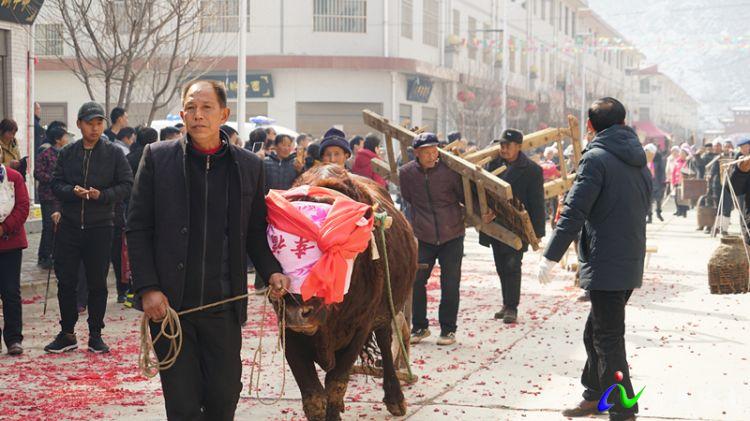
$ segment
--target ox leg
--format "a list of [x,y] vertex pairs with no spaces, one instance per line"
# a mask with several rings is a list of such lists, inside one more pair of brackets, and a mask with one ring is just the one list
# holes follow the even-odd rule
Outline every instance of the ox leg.
[[315,355],[310,343],[309,338],[305,337],[300,334],[287,330],[286,343],[286,350],[285,354],[290,368],[298,385],[302,396],[304,413],[309,421],[322,421],[326,419],[326,397],[324,389],[319,380],[312,356]]
[[[397,416],[402,416],[406,414],[407,405],[396,372],[393,355],[391,350],[392,338],[392,324],[389,323],[375,331],[377,343],[381,353],[383,368],[383,381],[384,397],[383,401],[391,414]],[[408,359],[408,356],[403,357]]]
[[[351,343],[346,347],[336,352],[336,360],[334,368],[327,373],[325,379],[325,386],[327,397],[327,408],[326,421],[336,421],[341,420],[341,415],[344,411],[344,400],[352,367],[358,358],[363,347],[369,338],[369,334],[361,334],[354,337]],[[362,331],[368,332],[369,328]]]

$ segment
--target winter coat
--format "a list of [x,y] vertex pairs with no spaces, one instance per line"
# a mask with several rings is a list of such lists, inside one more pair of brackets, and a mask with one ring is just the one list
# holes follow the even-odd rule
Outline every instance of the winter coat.
[[664,159],[661,153],[657,152],[654,157],[651,167],[652,171],[653,191],[654,197],[662,197],[663,194],[666,187],[666,179],[665,166]]
[[[744,196],[744,205],[745,219],[750,226],[750,172],[744,172],[740,171],[736,163],[730,171],[730,178],[729,182],[731,182],[734,192],[740,199]],[[724,200],[731,200],[731,193],[727,187]],[[746,241],[750,240],[746,237]]]
[[[513,197],[519,200],[527,211],[537,237],[541,238],[545,236],[545,214],[543,170],[539,165],[529,159],[522,151],[516,160],[511,164],[500,158],[496,159],[489,163],[486,169],[491,172],[505,164],[507,169],[498,177],[512,186]],[[515,251],[513,248],[481,232],[479,238],[481,245],[488,246],[492,245],[507,253]],[[521,251],[528,251],[528,244],[524,242]]]
[[41,154],[37,155],[34,170],[34,178],[39,182],[38,189],[38,196],[41,201],[46,201],[59,202],[53,191],[52,185],[54,168],[55,168],[59,153],[59,150],[54,147],[48,147],[41,152]]
[[387,187],[386,181],[379,175],[373,171],[371,164],[372,160],[379,157],[376,153],[362,147],[357,154],[351,172],[358,175],[372,179],[383,187]]
[[[133,183],[132,172],[120,148],[102,137],[90,151],[85,151],[82,139],[65,146],[59,153],[53,176],[53,191],[62,204],[62,222],[82,228],[113,226],[115,204],[124,200],[129,196]],[[94,187],[101,192],[99,199],[81,199],[72,192],[76,185],[86,188]]]
[[291,188],[292,184],[299,174],[294,165],[297,155],[293,153],[283,160],[278,157],[275,152],[267,155],[263,162],[265,173],[265,190],[266,194],[270,189],[283,190]]
[[408,163],[399,169],[399,178],[402,198],[408,203],[409,211],[408,215],[416,237],[421,241],[434,245],[440,245],[457,238],[465,235],[464,214],[462,204],[464,200],[463,185],[460,175],[449,168],[446,164],[441,161],[433,168],[424,170],[416,160]]
[[587,147],[582,157],[575,182],[568,194],[557,226],[548,243],[544,256],[553,261],[560,261],[573,240],[579,237],[580,287],[589,290],[623,291],[641,287],[643,274],[646,239],[646,216],[650,210],[651,193],[651,175],[646,166],[646,156],[633,129],[623,125],[615,125],[599,133]]
[[[178,141],[156,142],[145,147],[129,204],[127,238],[135,292],[139,298],[144,291],[158,289],[166,295],[172,307],[181,309],[185,286],[189,241],[192,236],[206,233],[189,233],[190,217],[188,213],[191,191],[187,167],[187,142],[184,137]],[[228,151],[230,163],[229,175],[227,224],[233,229],[228,230],[229,276],[229,296],[238,296],[247,293],[246,255],[250,257],[262,279],[269,279],[272,274],[281,272],[281,267],[270,250],[266,236],[266,207],[264,197],[264,164],[254,153],[230,144]],[[232,305],[240,322],[247,320],[247,299],[236,302]],[[140,298],[136,302],[140,306]]]
[[0,169],[3,178],[7,177],[7,180],[14,185],[15,204],[11,212],[1,224],[3,229],[3,233],[0,237],[0,252],[6,252],[8,251],[27,248],[28,244],[24,225],[28,217],[30,205],[28,193],[24,180],[20,173],[8,167],[3,165]]
[[684,159],[680,157],[674,160],[674,164],[670,175],[671,185],[675,187],[681,184],[683,175],[682,174],[682,170],[686,165],[688,161]]

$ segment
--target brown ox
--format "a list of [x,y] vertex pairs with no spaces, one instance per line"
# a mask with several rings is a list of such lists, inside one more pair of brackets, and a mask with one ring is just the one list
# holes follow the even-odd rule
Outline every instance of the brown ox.
[[[365,351],[373,333],[382,358],[384,402],[392,415],[406,414],[406,403],[396,374],[391,349],[392,327],[382,260],[372,260],[371,247],[358,256],[355,262],[349,291],[341,303],[328,306],[315,297],[300,305],[301,297],[285,297],[287,333],[286,357],[301,392],[305,414],[309,420],[339,420],[344,410],[344,398],[351,368],[361,354],[372,354]],[[378,204],[378,210],[387,212],[393,219],[392,227],[385,231],[394,304],[397,310],[402,308],[410,293],[417,265],[416,245],[411,227],[394,205],[389,195],[372,180],[352,175],[335,166],[321,166],[309,170],[297,180],[296,185],[316,185],[337,190],[357,201],[368,204]],[[315,363],[326,372],[324,388],[320,383]],[[313,197],[301,197],[294,200],[316,201]],[[380,250],[381,259],[385,254]]]

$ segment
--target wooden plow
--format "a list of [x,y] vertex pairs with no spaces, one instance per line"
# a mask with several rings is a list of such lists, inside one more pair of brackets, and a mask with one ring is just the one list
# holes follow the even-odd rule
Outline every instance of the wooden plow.
[[[518,250],[522,248],[523,242],[529,243],[535,251],[539,246],[539,240],[536,236],[528,214],[518,200],[513,198],[512,188],[509,184],[498,177],[507,168],[503,166],[492,172],[483,169],[487,164],[500,156],[500,145],[495,143],[484,149],[459,155],[453,144],[439,150],[441,160],[454,171],[461,175],[464,187],[466,224]],[[549,128],[526,135],[522,147],[523,152],[551,144],[557,144],[562,177],[544,183],[545,198],[555,197],[569,190],[574,182],[574,171],[577,167],[582,151],[580,142],[578,120],[572,116],[568,116],[569,126],[564,128]],[[401,156],[406,157],[416,133],[390,122],[383,117],[369,110],[363,110],[363,117],[365,124],[384,134],[388,162],[377,159],[372,159],[372,168],[378,174],[398,185],[398,166],[392,140],[396,139],[399,143]],[[572,162],[574,168],[568,168],[563,154],[563,141],[566,137],[571,139],[574,151]],[[481,215],[486,214],[488,210],[494,211],[497,216],[493,222],[487,223],[483,221]]]

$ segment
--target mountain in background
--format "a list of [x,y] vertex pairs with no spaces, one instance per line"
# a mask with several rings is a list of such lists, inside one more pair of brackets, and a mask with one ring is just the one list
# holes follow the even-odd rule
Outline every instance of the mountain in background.
[[[750,47],[750,1],[746,0],[588,0],[589,7],[601,16],[648,57],[645,64],[659,64],[659,70],[672,78],[700,103],[701,129],[722,128],[717,119],[731,115],[729,108],[738,105],[750,105]],[[745,37],[744,46],[742,40],[738,37]]]

